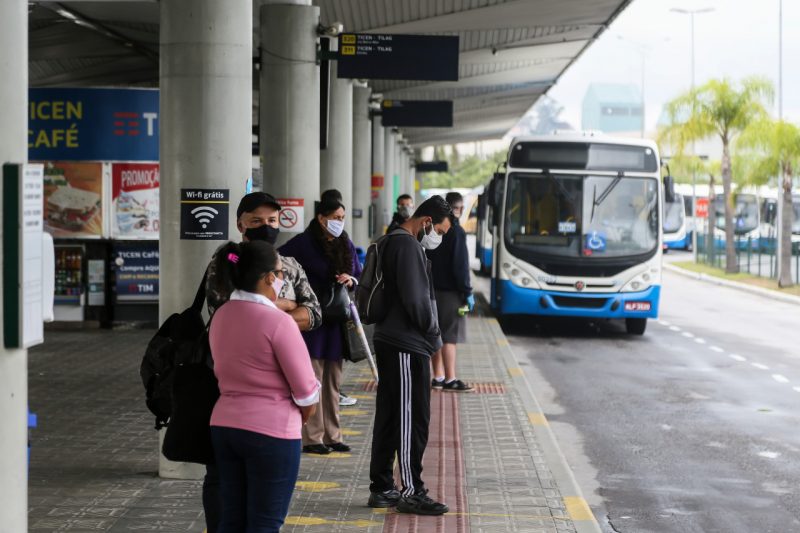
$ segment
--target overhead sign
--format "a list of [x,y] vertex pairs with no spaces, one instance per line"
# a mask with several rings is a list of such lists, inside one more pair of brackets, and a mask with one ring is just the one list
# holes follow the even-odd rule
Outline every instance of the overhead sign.
[[338,42],[339,46],[337,76],[341,78],[443,81],[458,81],[459,38],[454,36],[406,35],[380,34],[360,34],[346,33],[339,36]]
[[43,164],[5,164],[3,168],[3,246],[4,266],[3,271],[4,343],[6,348],[26,348],[43,342],[43,201]]
[[449,168],[447,161],[431,161],[427,162],[420,162],[416,163],[415,168],[417,172],[447,172]]
[[28,138],[29,160],[88,161],[159,161],[158,121],[159,117],[159,93],[156,89],[44,88],[30,88],[29,93],[29,121]]
[[228,240],[229,210],[229,189],[181,189],[180,207],[181,211],[180,240]]
[[394,100],[383,100],[381,107],[382,126],[415,127],[453,127],[453,101]]
[[281,231],[287,233],[301,233],[305,230],[304,207],[304,198],[276,198],[277,202],[281,205],[282,209],[279,213],[279,222]]
[[115,244],[113,252],[116,257],[116,297],[118,301],[141,301],[158,300],[159,294],[159,254],[158,243],[142,243],[140,244]]

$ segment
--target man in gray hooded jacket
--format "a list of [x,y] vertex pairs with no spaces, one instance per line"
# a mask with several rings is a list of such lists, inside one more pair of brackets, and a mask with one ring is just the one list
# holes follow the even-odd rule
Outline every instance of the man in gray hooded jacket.
[[[396,507],[399,512],[427,515],[440,515],[448,512],[448,507],[430,498],[421,478],[423,455],[427,444],[430,415],[430,356],[442,346],[430,265],[423,250],[436,248],[451,225],[451,208],[441,196],[433,196],[421,204],[413,216],[388,235],[381,262],[389,306],[385,319],[375,325],[374,339],[379,377],[370,469],[371,486],[368,505],[372,507]],[[392,465],[396,454],[400,468],[402,493],[395,488]]]

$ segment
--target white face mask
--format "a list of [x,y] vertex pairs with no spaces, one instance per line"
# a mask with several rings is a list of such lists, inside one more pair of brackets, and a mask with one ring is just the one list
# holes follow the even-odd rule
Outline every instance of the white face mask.
[[433,250],[439,247],[442,242],[443,236],[437,233],[433,227],[433,224],[431,224],[430,233],[426,232],[422,237],[421,244],[425,249],[429,250]]
[[343,233],[344,229],[344,221],[332,219],[328,219],[326,225],[327,229],[329,233],[335,237],[339,237]]

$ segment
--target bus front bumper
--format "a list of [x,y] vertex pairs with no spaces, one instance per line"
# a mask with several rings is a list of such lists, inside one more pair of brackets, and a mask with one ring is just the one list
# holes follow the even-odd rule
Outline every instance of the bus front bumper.
[[655,285],[643,291],[636,292],[592,293],[561,292],[537,289],[529,289],[516,286],[506,279],[498,283],[498,300],[496,308],[503,314],[519,314],[551,316],[599,318],[657,318],[660,298],[660,285]]

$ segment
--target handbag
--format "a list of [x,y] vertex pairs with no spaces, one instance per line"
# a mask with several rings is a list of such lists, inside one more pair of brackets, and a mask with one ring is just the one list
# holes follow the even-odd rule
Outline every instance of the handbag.
[[321,292],[320,304],[321,308],[323,324],[330,324],[343,323],[351,319],[350,300],[347,287],[337,282],[333,282]]
[[358,331],[358,326],[355,321],[351,319],[342,324],[342,332],[344,340],[343,345],[343,358],[353,363],[357,363],[367,359],[371,347],[365,346]]

